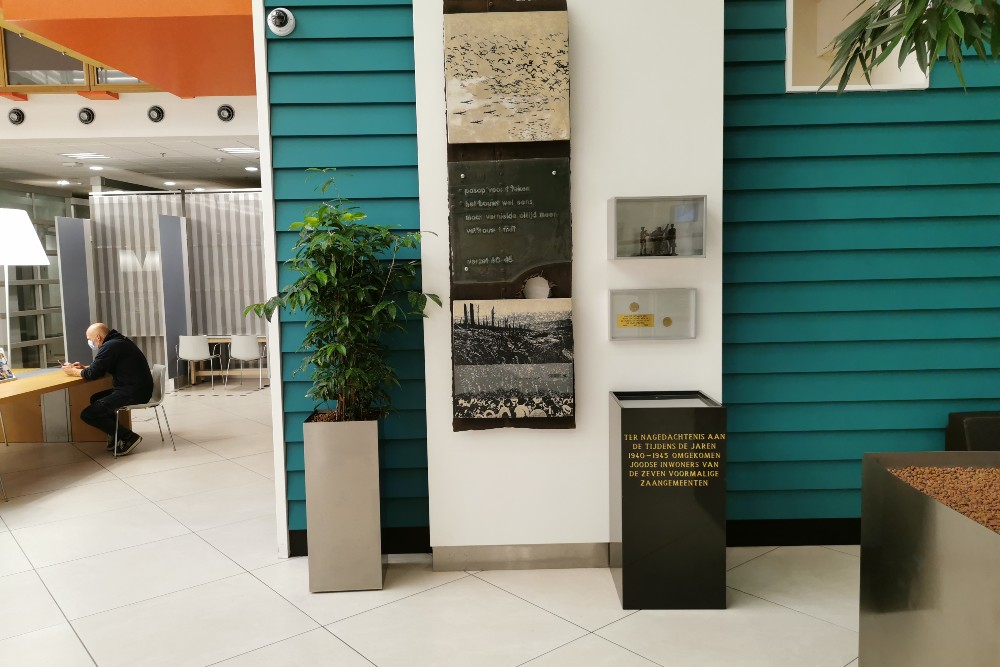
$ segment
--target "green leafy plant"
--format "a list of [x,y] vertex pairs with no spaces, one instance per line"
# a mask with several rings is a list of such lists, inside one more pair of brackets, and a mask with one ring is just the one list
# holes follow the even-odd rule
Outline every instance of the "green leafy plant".
[[[391,411],[388,387],[400,385],[395,371],[388,361],[384,334],[404,329],[405,317],[424,314],[428,298],[441,306],[439,297],[415,290],[419,262],[399,259],[400,250],[418,247],[421,234],[365,223],[367,215],[340,196],[323,201],[307,212],[302,221],[292,223],[289,228],[300,233],[287,265],[299,276],[268,301],[248,306],[243,311],[270,319],[277,308],[307,312],[306,332],[299,350],[308,353],[297,373],[311,368],[312,386],[306,396],[334,409],[313,415],[313,420],[348,421],[378,419]],[[332,177],[320,188],[324,194],[334,185]]]
[[[844,91],[856,67],[860,67],[870,85],[872,70],[886,60],[894,49],[899,46],[898,67],[911,54],[915,54],[920,68],[925,74],[929,74],[940,56],[945,56],[952,64],[963,87],[965,83],[962,67],[963,47],[971,49],[982,59],[988,59],[987,49],[995,60],[1000,54],[1000,30],[993,29],[1000,17],[1000,0],[878,0],[834,40],[835,57],[829,73],[821,88],[841,73],[837,92]],[[855,10],[866,4],[861,1]]]

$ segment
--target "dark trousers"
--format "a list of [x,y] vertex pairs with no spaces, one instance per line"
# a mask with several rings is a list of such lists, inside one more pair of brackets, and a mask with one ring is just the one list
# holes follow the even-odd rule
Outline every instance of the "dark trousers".
[[[116,410],[127,405],[140,404],[146,402],[128,393],[113,389],[109,389],[97,393],[91,396],[90,405],[81,411],[81,419],[86,423],[104,432],[110,437],[115,436],[116,416]],[[130,441],[136,434],[124,426],[118,426],[118,439]]]

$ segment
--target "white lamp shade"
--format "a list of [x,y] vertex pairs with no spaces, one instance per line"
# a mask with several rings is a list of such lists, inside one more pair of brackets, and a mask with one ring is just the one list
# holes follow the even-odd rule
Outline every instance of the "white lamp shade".
[[49,259],[33,225],[27,213],[23,210],[0,208],[0,265],[15,266],[28,266],[49,265]]

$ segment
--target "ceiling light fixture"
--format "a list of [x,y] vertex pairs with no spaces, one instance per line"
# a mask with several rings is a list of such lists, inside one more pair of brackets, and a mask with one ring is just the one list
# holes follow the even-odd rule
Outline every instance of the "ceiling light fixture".
[[104,167],[95,165],[94,166],[90,166],[89,169],[93,171],[100,171],[104,170]]
[[68,185],[71,183],[67,180],[61,179],[56,182],[57,185],[64,186]]
[[252,166],[248,166],[244,168],[244,170],[250,172],[257,172],[259,169],[256,167]]
[[250,147],[230,147],[228,148],[222,148],[216,149],[222,152],[233,155],[254,155],[260,153],[259,149]]
[[110,157],[103,154],[92,152],[78,152],[76,153],[72,153],[60,154],[61,156],[76,159],[110,159]]
[[176,184],[176,182],[172,181],[166,181],[165,180],[164,185],[169,186],[175,186]]
[[205,191],[205,188],[199,187],[194,188],[195,193],[196,192],[201,192]]

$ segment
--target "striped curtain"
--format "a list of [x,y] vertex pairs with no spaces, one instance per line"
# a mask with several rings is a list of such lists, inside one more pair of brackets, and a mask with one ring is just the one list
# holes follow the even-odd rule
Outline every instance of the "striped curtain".
[[241,314],[245,306],[266,299],[263,266],[261,192],[233,192],[229,193],[187,193],[187,206],[191,301],[193,334],[248,334],[265,335],[265,321],[252,315],[245,317]]
[[151,364],[165,363],[165,341],[163,335],[162,292],[159,253],[158,220],[160,215],[182,215],[183,204],[180,193],[132,194],[97,196],[91,198],[91,213],[93,233],[97,318],[132,339],[143,350]]

